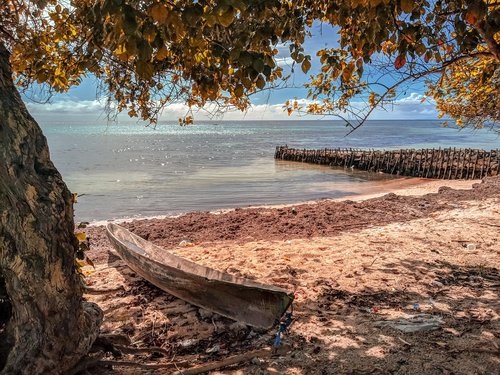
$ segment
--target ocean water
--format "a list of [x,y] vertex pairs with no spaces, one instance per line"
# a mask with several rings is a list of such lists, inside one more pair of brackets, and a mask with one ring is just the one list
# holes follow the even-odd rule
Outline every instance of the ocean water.
[[133,122],[109,123],[102,121],[89,123],[83,119],[52,115],[38,120],[48,140],[52,158],[72,192],[80,194],[75,212],[76,220],[92,221],[108,219],[170,215],[193,211],[204,211],[253,205],[289,203],[314,199],[349,196],[368,189],[378,180],[392,177],[366,173],[349,173],[341,169],[273,160],[275,146],[287,144],[291,147],[308,148],[343,147],[382,148],[388,149],[430,147],[473,147],[489,149],[500,147],[500,136],[490,131],[476,131],[441,128],[438,121],[371,121],[346,138],[347,129],[336,121],[283,121],[199,123],[185,127],[174,124],[159,124],[154,128]]

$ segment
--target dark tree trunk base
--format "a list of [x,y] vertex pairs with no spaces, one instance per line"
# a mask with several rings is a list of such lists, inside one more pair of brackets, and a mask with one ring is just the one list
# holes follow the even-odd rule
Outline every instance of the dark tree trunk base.
[[7,322],[1,334],[1,341],[8,349],[0,348],[0,374],[52,374],[63,373],[73,366],[87,353],[98,334],[103,312],[95,305],[83,301],[82,285],[74,267],[75,255],[78,243],[73,233],[74,227],[72,197],[58,172],[50,160],[47,142],[35,120],[29,115],[13,83],[8,51],[0,44],[0,276],[5,280],[4,287],[9,302],[1,305]]
[[6,327],[11,318],[12,314],[12,307],[6,291],[5,281],[2,275],[0,273],[0,370],[4,367],[10,348],[14,344],[8,339]]

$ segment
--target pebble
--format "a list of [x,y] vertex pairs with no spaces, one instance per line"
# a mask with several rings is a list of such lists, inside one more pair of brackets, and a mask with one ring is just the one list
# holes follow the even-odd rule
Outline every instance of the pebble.
[[199,312],[200,317],[203,319],[208,319],[213,317],[214,315],[214,313],[205,309],[201,308],[200,308],[198,312]]
[[264,361],[263,359],[255,357],[256,358],[254,358],[251,360],[252,364],[259,365],[261,365]]

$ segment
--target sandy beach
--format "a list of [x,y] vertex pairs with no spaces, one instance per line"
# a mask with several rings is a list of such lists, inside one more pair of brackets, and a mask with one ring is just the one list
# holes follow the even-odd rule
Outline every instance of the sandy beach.
[[[283,341],[286,349],[284,354],[272,357],[256,358],[212,373],[238,374],[498,374],[500,335],[499,315],[500,259],[500,177],[477,181],[447,181],[404,179],[385,182],[383,188],[343,200],[324,200],[299,204],[229,210],[216,213],[202,212],[190,213],[179,217],[131,221],[123,223],[131,231],[177,254],[202,264],[237,275],[283,287],[295,293],[294,321]],[[275,331],[260,332],[186,303],[161,291],[140,278],[126,266],[111,248],[102,226],[95,225],[86,229],[92,245],[88,255],[96,265],[88,268],[86,281],[91,291],[86,298],[99,304],[106,314],[101,333],[119,335],[127,338],[126,350],[122,350],[121,364],[93,369],[92,373],[136,374],[151,371],[147,366],[162,366],[162,373],[170,373],[272,345]],[[393,327],[395,320],[412,318],[432,319],[436,326],[431,330],[408,333]]]

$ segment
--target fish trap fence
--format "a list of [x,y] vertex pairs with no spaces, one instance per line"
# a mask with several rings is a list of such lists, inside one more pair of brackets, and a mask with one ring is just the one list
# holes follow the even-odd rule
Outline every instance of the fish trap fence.
[[373,150],[346,148],[324,149],[311,150],[290,148],[286,146],[277,146],[275,154],[275,159],[333,166],[376,172],[381,172],[395,175],[443,179],[480,179],[487,176],[497,176],[500,172],[500,149],[488,151],[477,149],[448,148],[442,149],[412,149],[390,150]]

